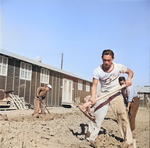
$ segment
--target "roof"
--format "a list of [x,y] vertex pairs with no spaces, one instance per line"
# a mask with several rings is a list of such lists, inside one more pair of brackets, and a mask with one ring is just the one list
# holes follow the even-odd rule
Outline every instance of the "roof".
[[145,86],[143,87],[137,86],[136,90],[138,91],[136,92],[149,93],[150,93],[150,86]]
[[42,63],[32,59],[19,55],[8,51],[4,49],[1,49],[0,47],[0,53],[4,55],[12,57],[20,60],[23,61],[34,64],[35,65],[42,66],[40,67],[46,68],[51,70],[56,71],[60,73],[65,74],[70,76],[75,77],[79,79],[85,80],[86,81],[91,82],[91,81],[84,79],[81,77],[72,73],[62,70],[47,64]]

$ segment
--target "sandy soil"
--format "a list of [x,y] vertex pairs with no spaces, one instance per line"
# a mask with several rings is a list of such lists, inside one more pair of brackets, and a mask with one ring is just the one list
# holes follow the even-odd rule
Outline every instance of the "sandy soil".
[[[0,116],[0,148],[59,148],[89,148],[93,147],[98,148],[122,148],[123,144],[120,132],[115,118],[110,107],[101,128],[99,134],[98,138],[93,142],[89,142],[85,139],[85,135],[87,131],[87,125],[89,121],[77,108],[71,108],[55,107],[49,108],[50,114],[46,114],[44,118],[36,118],[31,115],[34,110],[26,110],[4,111],[0,112],[4,117]],[[136,128],[133,133],[133,137],[137,140],[136,141],[137,148],[149,148],[149,110],[145,108],[140,108],[137,115],[136,120]],[[8,121],[5,115],[7,113]]]

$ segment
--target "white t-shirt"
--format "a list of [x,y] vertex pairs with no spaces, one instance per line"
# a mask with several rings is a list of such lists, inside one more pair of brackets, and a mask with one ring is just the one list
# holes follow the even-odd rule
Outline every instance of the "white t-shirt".
[[99,66],[94,70],[93,77],[94,78],[99,80],[101,85],[101,90],[102,92],[111,91],[120,86],[118,80],[118,76],[119,78],[120,73],[125,73],[127,69],[128,68],[123,65],[118,63],[113,63],[114,65],[114,69],[109,73],[104,72],[102,69],[102,65]]

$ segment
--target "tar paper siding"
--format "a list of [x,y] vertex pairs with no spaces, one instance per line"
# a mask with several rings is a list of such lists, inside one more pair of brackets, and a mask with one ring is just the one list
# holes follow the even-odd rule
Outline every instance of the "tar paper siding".
[[[9,90],[14,90],[14,94],[17,95],[19,95],[19,97],[24,97],[26,102],[32,104],[33,106],[34,102],[34,99],[36,95],[36,93],[37,87],[41,86],[45,86],[47,84],[41,83],[40,82],[40,76],[41,68],[45,68],[34,64],[19,60],[15,58],[10,57],[5,55],[1,55],[8,58],[8,69],[7,76],[1,76],[0,74],[0,89]],[[47,93],[47,106],[61,106],[62,98],[62,90],[63,80],[64,78],[73,81],[73,87],[72,98],[74,102],[75,98],[80,97],[80,101],[83,102],[84,97],[90,94],[90,92],[86,92],[86,80],[83,80],[83,90],[78,90],[78,78],[55,71],[49,69],[50,71],[50,75],[49,82],[52,86],[53,87],[51,91]],[[27,80],[20,79],[20,68],[21,62],[24,62],[32,65],[32,74],[31,81]],[[0,99],[4,98],[3,97],[3,94],[0,91]],[[90,83],[90,88],[92,84]]]

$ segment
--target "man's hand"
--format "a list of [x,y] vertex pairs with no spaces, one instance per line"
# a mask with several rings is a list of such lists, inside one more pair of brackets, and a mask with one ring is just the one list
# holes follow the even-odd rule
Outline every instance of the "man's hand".
[[95,105],[96,101],[94,100],[96,99],[91,97],[89,100],[91,101],[91,105]]
[[129,107],[130,109],[131,102],[128,102],[128,107],[127,105],[126,111],[130,112],[129,111]]
[[132,80],[131,79],[127,79],[126,82],[126,86],[128,86],[126,87],[131,86],[132,82]]
[[126,111],[130,112],[129,111],[129,105],[126,109]]

